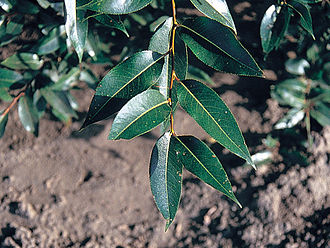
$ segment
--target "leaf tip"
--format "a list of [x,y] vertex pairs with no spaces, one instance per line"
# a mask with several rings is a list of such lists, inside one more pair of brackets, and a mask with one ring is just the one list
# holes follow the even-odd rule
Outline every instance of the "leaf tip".
[[173,220],[171,219],[167,219],[166,221],[165,230],[164,230],[166,233],[169,227],[172,223]]

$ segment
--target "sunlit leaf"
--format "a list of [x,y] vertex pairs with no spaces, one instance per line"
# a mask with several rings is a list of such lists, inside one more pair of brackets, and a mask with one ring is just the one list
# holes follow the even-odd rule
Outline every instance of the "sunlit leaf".
[[230,28],[236,33],[237,33],[234,22],[229,11],[227,4],[225,0],[190,0],[197,9],[210,18],[213,19]]
[[50,86],[51,89],[54,90],[64,91],[70,89],[74,83],[76,83],[79,77],[80,70],[79,69],[79,68],[73,67],[68,73],[61,76],[54,85]]
[[253,164],[248,150],[241,132],[235,119],[230,110],[218,95],[217,93],[207,86],[197,81],[191,80],[187,80],[177,84],[177,91],[179,103],[185,111],[194,118],[197,123],[212,137],[218,142],[230,151],[244,159],[253,166]]
[[8,120],[8,112],[7,114],[3,114],[4,112],[5,111],[0,111],[0,139],[4,134],[5,130]]
[[54,52],[60,48],[60,37],[61,33],[60,28],[54,28],[53,30],[49,32],[49,34],[41,39],[38,43],[33,50],[38,54],[41,55],[49,54]]
[[114,14],[118,15],[123,14],[127,14],[138,11],[139,10],[147,6],[153,0],[142,0],[134,1],[128,0],[130,1],[124,0],[92,0],[87,4],[83,6],[82,7],[87,9],[108,14]]
[[38,112],[35,106],[31,97],[27,95],[25,96],[24,96],[19,99],[18,108],[18,112],[20,120],[24,127],[27,131],[32,133],[37,136],[38,134],[38,120],[39,120],[38,116]]
[[162,122],[166,120],[170,113],[171,109],[166,98],[158,91],[153,89],[149,89],[142,93],[141,93],[134,97],[126,104],[123,107],[119,112],[113,122],[110,133],[108,138],[113,140],[120,139],[131,139],[135,137],[143,134],[151,130],[157,126]]
[[9,87],[16,82],[17,82],[23,79],[23,76],[20,74],[14,71],[6,69],[0,68],[0,87]]
[[198,139],[192,136],[173,136],[171,139],[171,144],[176,152],[179,162],[183,164],[184,168],[199,178],[206,183],[210,185],[224,194],[231,199],[241,207],[241,206],[234,194],[229,180],[225,171],[217,157],[209,147],[204,143]]
[[234,33],[227,27],[215,21],[205,17],[196,17],[198,18],[186,20],[180,27],[178,31],[182,39],[199,60],[200,60],[207,65],[219,71],[248,76],[260,76],[264,75],[252,57],[237,39]]
[[128,100],[147,89],[156,83],[162,69],[162,63],[160,63],[163,57],[161,54],[150,51],[143,51],[135,54],[113,68],[108,73],[101,81],[96,90],[96,92],[91,103],[87,117],[82,127],[83,128],[93,123],[108,117],[119,111]]
[[0,100],[7,102],[11,101],[12,100],[12,96],[9,94],[8,89],[9,88],[6,88],[0,87]]
[[281,40],[284,36],[284,35],[287,30],[290,21],[291,15],[286,6],[271,5],[267,10],[264,15],[260,27],[260,32],[261,40],[263,51],[267,54],[273,50],[274,48],[277,49],[279,45]]
[[1,62],[1,64],[9,68],[19,70],[23,69],[38,70],[43,66],[44,61],[41,59],[38,58],[40,57],[36,54],[28,53],[17,53],[7,58],[7,59]]
[[151,190],[155,201],[158,208],[161,213],[166,220],[166,225],[165,230],[167,230],[170,225],[173,221],[177,211],[179,204],[181,194],[182,182],[182,164],[177,159],[176,154],[176,150],[172,143],[171,133],[167,132],[157,140],[152,152],[150,163],[149,173]]
[[288,112],[283,118],[278,121],[274,127],[276,129],[281,129],[294,127],[296,125],[304,118],[305,114],[304,110],[302,109],[291,108]]
[[82,60],[83,54],[86,42],[88,26],[88,22],[84,20],[85,12],[87,11],[83,10],[79,10],[77,9],[78,3],[76,3],[76,0],[64,0],[67,15],[66,16],[66,22],[65,24],[66,32],[70,40],[78,55],[80,63]]
[[305,75],[306,69],[310,68],[310,65],[307,60],[303,59],[290,59],[285,62],[285,67],[288,72],[295,75]]

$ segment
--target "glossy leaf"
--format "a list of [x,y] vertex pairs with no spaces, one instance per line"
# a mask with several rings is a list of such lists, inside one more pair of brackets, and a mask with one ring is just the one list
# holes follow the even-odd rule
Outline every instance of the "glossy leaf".
[[6,69],[0,68],[0,88],[3,87],[9,87],[13,84],[23,79],[23,76],[20,74],[14,71]]
[[300,3],[299,1],[291,0],[290,1],[288,5],[290,7],[300,16],[300,23],[301,25],[313,38],[315,41],[312,24],[312,18],[310,12],[310,8],[308,5]]
[[91,103],[87,117],[82,127],[83,128],[95,122],[106,118],[119,111],[128,100],[147,89],[156,83],[162,69],[162,65],[160,62],[163,57],[161,54],[150,51],[143,51],[135,54],[113,68],[108,73],[101,81],[96,90],[96,92]]
[[322,0],[297,0],[298,2],[303,3],[312,4],[322,2]]
[[9,94],[8,89],[9,88],[6,88],[0,87],[0,100],[7,102],[11,101],[12,100],[12,96]]
[[128,37],[129,37],[129,35],[122,21],[115,17],[114,17],[104,14],[100,15],[95,15],[94,18],[101,23],[107,26],[108,27],[117,29],[121,31]]
[[60,48],[60,37],[61,33],[60,28],[54,28],[49,34],[41,39],[38,43],[34,49],[34,50],[37,54],[42,55],[49,54],[54,52]]
[[248,150],[241,132],[235,119],[230,110],[218,95],[209,87],[197,81],[191,80],[187,80],[177,84],[177,93],[179,102],[182,107],[189,115],[193,117],[198,124],[212,137],[218,142],[230,151],[244,159],[253,166],[253,164]]
[[166,120],[170,113],[171,109],[166,98],[160,93],[156,90],[149,89],[142,93],[132,98],[119,112],[114,120],[110,133],[108,138],[113,140],[120,139],[131,139],[135,137],[143,134],[151,130],[157,126],[162,122]]
[[7,114],[3,114],[3,111],[0,111],[0,139],[4,134],[5,130],[8,120],[8,112]]
[[190,0],[195,7],[204,14],[210,18],[215,20],[224,25],[230,28],[236,33],[237,33],[234,22],[228,8],[227,4],[225,0]]
[[38,134],[38,120],[39,120],[38,116],[38,112],[35,106],[31,97],[27,96],[24,96],[19,99],[18,108],[18,112],[20,120],[24,127],[27,131],[32,133],[37,136]]
[[124,0],[92,0],[87,4],[81,7],[86,8],[95,11],[104,13],[109,14],[121,15],[122,14],[127,14],[138,11],[139,10],[147,6],[153,0],[142,0],[134,1],[128,0],[130,1]]
[[41,58],[40,60],[38,54],[26,53],[17,53],[7,58],[7,59],[1,62],[2,65],[12,69],[19,70],[27,69],[34,70],[39,70],[42,66],[44,62]]
[[313,118],[321,125],[325,127],[330,125],[330,114],[329,116],[330,110],[330,103],[322,102],[317,102],[314,107],[311,111],[310,113]]
[[175,148],[172,143],[171,133],[167,132],[158,139],[153,149],[150,162],[149,172],[150,184],[152,193],[157,206],[159,210],[163,216],[166,220],[165,232],[170,225],[173,221],[177,211],[179,205],[181,193],[182,183],[182,163],[178,162]]
[[79,68],[73,67],[68,73],[61,76],[54,85],[53,85],[49,87],[53,90],[57,90],[62,91],[72,88],[73,84],[76,83],[79,77],[80,72]]
[[310,65],[307,60],[303,59],[290,59],[285,62],[285,67],[288,72],[295,75],[305,75],[306,69],[309,69],[310,67]]
[[274,127],[276,129],[292,128],[293,127],[299,123],[304,118],[305,114],[304,110],[302,109],[291,108],[288,112],[283,118],[278,121]]
[[290,14],[286,6],[281,6],[271,5],[267,10],[262,20],[260,27],[260,33],[263,50],[267,55],[270,52],[275,48],[277,49],[288,27],[290,19]]
[[207,65],[219,71],[248,76],[257,76],[261,77],[263,74],[261,70],[252,57],[237,39],[233,32],[225,26],[215,21],[205,17],[196,17],[198,18],[186,20],[180,27],[178,31],[182,39],[199,60],[200,60]]
[[67,15],[66,16],[66,22],[65,24],[66,32],[70,40],[78,55],[80,63],[82,60],[83,54],[86,42],[88,26],[88,22],[84,20],[85,12],[87,11],[83,10],[78,10],[76,0],[64,0]]
[[171,139],[171,143],[173,143],[173,147],[176,152],[178,159],[183,165],[187,170],[199,178],[206,183],[210,185],[224,194],[231,199],[241,207],[241,206],[234,194],[229,180],[225,171],[220,162],[216,156],[210,148],[204,143],[198,139],[192,136],[173,136]]
[[189,65],[188,70],[187,79],[192,79],[198,81],[204,81],[209,84],[213,85],[215,84],[211,77],[205,72],[203,70],[193,66]]
[[[78,118],[77,114],[76,113],[72,108],[69,101],[63,92],[58,91],[54,91],[48,88],[43,88],[39,90],[41,94],[52,107],[52,111],[54,112],[57,117],[61,116],[60,118],[62,120],[67,120],[65,121],[68,125],[68,120],[72,118],[70,117]],[[61,118],[63,115],[65,117]]]

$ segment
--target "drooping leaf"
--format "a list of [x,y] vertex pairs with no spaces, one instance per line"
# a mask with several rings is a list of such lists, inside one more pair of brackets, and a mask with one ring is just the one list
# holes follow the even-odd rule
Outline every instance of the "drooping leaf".
[[20,120],[23,125],[23,126],[27,131],[33,133],[36,137],[38,134],[38,120],[39,120],[38,116],[38,112],[35,106],[31,97],[27,95],[25,95],[19,99],[18,108],[18,112]]
[[312,18],[310,12],[310,7],[306,4],[302,4],[301,2],[293,0],[290,0],[289,4],[287,5],[290,7],[300,16],[300,23],[301,25],[313,38],[315,41],[312,24]]
[[87,4],[81,7],[95,11],[104,13],[109,14],[119,15],[132,13],[137,11],[147,6],[153,0],[140,0],[136,1],[118,0],[92,0]]
[[177,93],[179,102],[182,107],[189,115],[193,117],[198,124],[212,137],[218,142],[230,151],[244,159],[253,166],[253,164],[247,147],[241,132],[235,119],[230,110],[218,95],[217,93],[207,86],[197,81],[191,80],[186,80],[177,84]]
[[171,143],[173,143],[173,148],[176,152],[178,159],[183,165],[187,170],[199,178],[206,183],[210,185],[224,194],[231,199],[241,207],[241,206],[234,194],[230,182],[226,173],[220,162],[217,157],[209,147],[204,143],[198,139],[192,136],[173,136],[171,139]]
[[284,36],[287,30],[291,16],[289,10],[285,5],[281,6],[271,5],[266,11],[261,23],[260,28],[261,44],[262,42],[263,51],[267,54],[273,50],[274,48],[277,49],[279,45],[281,40]]
[[41,58],[40,60],[38,54],[26,53],[17,53],[7,58],[7,59],[1,62],[1,64],[9,68],[17,70],[26,69],[35,70],[39,70],[42,66],[44,62]]
[[119,18],[110,16],[105,14],[101,14],[103,15],[95,15],[95,17],[94,18],[101,23],[111,28],[113,28],[117,29],[121,31],[128,37],[129,37],[129,35],[123,23]]
[[14,71],[6,69],[0,68],[0,88],[5,87],[9,87],[16,82],[17,82],[23,79],[23,76],[20,74]]
[[38,54],[41,55],[49,54],[54,52],[60,48],[60,37],[61,33],[60,28],[54,28],[53,30],[49,32],[49,34],[41,39],[38,43],[33,50]]
[[196,17],[198,18],[186,20],[180,27],[178,31],[182,39],[199,60],[200,60],[207,65],[219,71],[248,76],[257,76],[262,77],[263,73],[252,57],[237,39],[234,33],[227,27],[217,22],[206,17]]
[[114,140],[119,139],[131,139],[138,136],[143,134],[151,130],[157,126],[162,122],[170,115],[171,109],[166,98],[160,93],[157,90],[149,89],[134,97],[130,100],[123,107],[119,112],[114,120],[108,139]]
[[106,118],[119,111],[128,100],[147,89],[151,86],[156,83],[162,69],[162,65],[160,62],[163,57],[161,54],[150,51],[143,51],[135,54],[113,68],[109,72],[101,81],[96,90],[96,92],[91,103],[90,108],[85,121],[82,127],[83,128],[95,122]]
[[210,18],[213,19],[230,28],[236,33],[237,33],[234,22],[228,8],[227,4],[225,0],[190,0],[195,7],[204,14]]
[[296,125],[304,118],[305,114],[304,110],[302,109],[291,108],[288,112],[283,118],[278,121],[274,127],[276,129],[281,129],[294,127]]
[[48,88],[43,88],[39,90],[42,95],[51,106],[53,108],[52,110],[54,114],[58,117],[60,116],[64,116],[63,119],[61,117],[60,119],[65,121],[68,125],[69,120],[71,120],[71,117],[78,118],[77,114],[76,113],[72,108],[69,101],[64,93],[65,92],[58,91],[54,91]]
[[173,221],[177,211],[179,205],[181,193],[182,183],[182,164],[177,159],[175,147],[173,147],[171,133],[165,132],[157,141],[153,149],[150,162],[149,174],[151,190],[155,201],[158,208],[161,213],[166,220],[165,232],[170,225]]
[[5,131],[6,126],[8,121],[8,112],[7,114],[3,114],[4,112],[5,111],[0,111],[0,138],[2,137]]
[[85,13],[86,11],[82,9],[77,9],[77,6],[81,5],[81,2],[76,3],[76,0],[64,0],[67,15],[66,16],[66,22],[65,24],[66,32],[71,42],[77,53],[79,58],[79,62],[83,61],[82,60],[84,50],[86,42],[88,26],[88,22],[84,20]]

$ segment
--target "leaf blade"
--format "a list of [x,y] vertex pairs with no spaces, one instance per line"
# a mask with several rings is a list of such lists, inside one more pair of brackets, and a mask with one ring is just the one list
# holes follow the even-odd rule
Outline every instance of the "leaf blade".
[[22,124],[26,131],[33,133],[36,137],[38,134],[38,123],[39,119],[38,116],[38,112],[35,106],[34,106],[32,98],[28,96],[23,96],[19,99],[18,108],[18,113]]
[[177,93],[179,102],[182,107],[209,135],[226,148],[233,153],[244,159],[254,167],[251,157],[241,132],[235,119],[230,110],[218,95],[209,87],[195,80],[185,80],[178,84],[177,85]]

